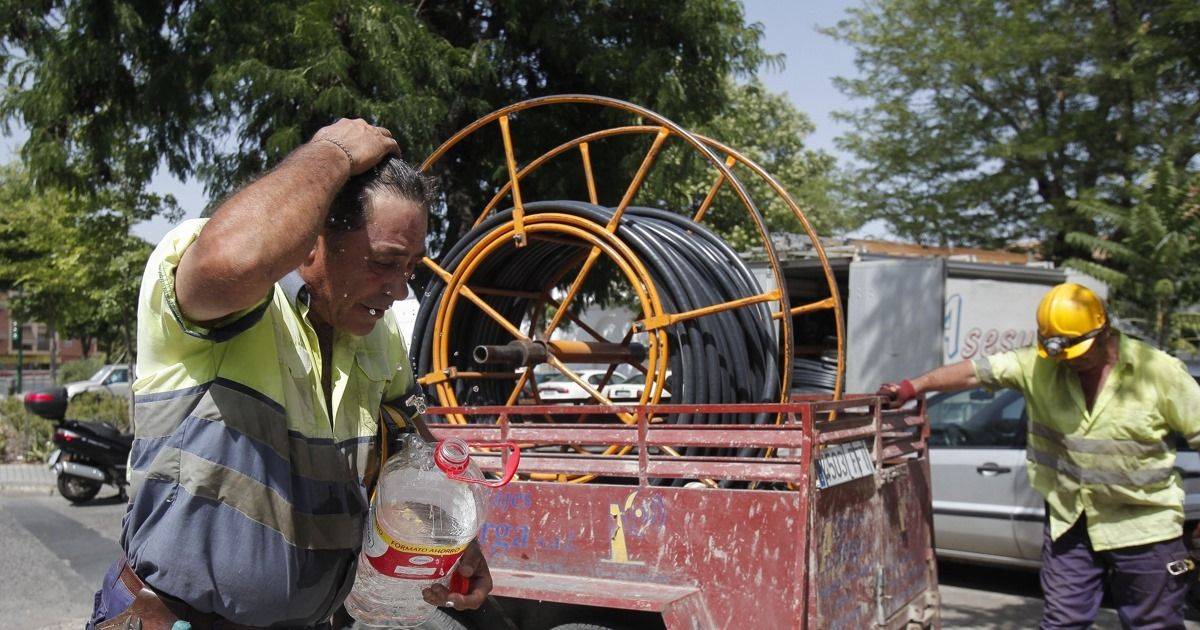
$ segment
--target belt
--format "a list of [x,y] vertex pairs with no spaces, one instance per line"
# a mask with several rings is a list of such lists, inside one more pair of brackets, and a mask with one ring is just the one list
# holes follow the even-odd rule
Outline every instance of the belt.
[[170,630],[178,620],[187,622],[193,630],[258,630],[257,628],[234,623],[213,613],[205,613],[197,611],[185,603],[172,597],[157,592],[137,576],[129,566],[127,561],[123,561],[119,577],[120,581],[134,597],[132,604],[118,615],[97,625],[97,630]]

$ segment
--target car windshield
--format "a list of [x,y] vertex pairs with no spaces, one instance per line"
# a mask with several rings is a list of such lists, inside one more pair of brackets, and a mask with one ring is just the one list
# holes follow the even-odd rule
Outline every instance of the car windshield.
[[931,399],[927,411],[927,415],[931,426],[951,424],[960,425],[965,423],[975,414],[992,403],[996,399],[996,394],[985,389],[975,389],[949,394],[942,394]]
[[1025,429],[1024,400],[1020,393],[1010,390],[992,393],[982,389],[976,389],[938,397],[931,401],[927,413],[930,424],[930,446],[951,447],[1020,448],[1024,446]]
[[106,366],[102,367],[87,380],[92,381],[100,381],[104,377],[107,372],[109,368]]

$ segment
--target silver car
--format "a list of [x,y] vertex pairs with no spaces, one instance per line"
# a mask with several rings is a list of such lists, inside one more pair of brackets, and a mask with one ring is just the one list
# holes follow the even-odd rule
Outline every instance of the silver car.
[[129,366],[124,364],[109,364],[102,367],[88,379],[65,384],[69,401],[81,393],[100,393],[117,396],[129,397],[131,393],[131,387],[132,381]]
[[[1028,419],[1023,396],[1014,390],[1001,390],[993,394],[982,388],[930,397],[928,411],[931,432],[930,449],[936,551],[939,557],[961,561],[1037,568],[1040,564],[1044,511],[1043,499],[1029,484],[1025,462],[1025,446]],[[1200,518],[1200,454],[1189,449],[1183,439],[1178,439],[1176,466],[1181,472],[1185,489],[1185,532],[1191,532]]]

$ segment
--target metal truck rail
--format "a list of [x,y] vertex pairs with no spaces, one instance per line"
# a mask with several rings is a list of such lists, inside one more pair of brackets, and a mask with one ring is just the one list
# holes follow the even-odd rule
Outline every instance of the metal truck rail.
[[[598,627],[733,628],[886,628],[939,626],[936,566],[933,551],[927,424],[922,410],[883,411],[878,398],[861,396],[838,401],[800,396],[782,404],[602,406],[437,407],[427,411],[430,421],[440,416],[498,418],[494,424],[429,424],[435,435],[477,441],[515,441],[523,446],[519,480],[491,494],[488,518],[479,537],[494,576],[495,594],[512,623],[521,628],[552,628],[565,623],[590,623]],[[779,425],[666,424],[666,414],[762,413],[779,414]],[[678,456],[670,454],[682,446],[763,448],[764,457]],[[486,472],[502,470],[505,453],[482,451],[473,456]],[[546,423],[546,416],[609,418],[612,422]],[[590,484],[526,480],[529,475],[565,480],[596,477]],[[616,414],[635,416],[633,424],[616,420]]]

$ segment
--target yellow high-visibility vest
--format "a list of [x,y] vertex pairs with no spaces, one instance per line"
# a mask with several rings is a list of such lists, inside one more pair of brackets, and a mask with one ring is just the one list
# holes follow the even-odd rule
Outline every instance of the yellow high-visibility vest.
[[1200,388],[1180,360],[1117,332],[1119,336],[1119,358],[1089,411],[1077,376],[1065,363],[1039,357],[1033,346],[976,359],[973,366],[980,383],[991,389],[1006,387],[1020,390],[1026,398],[1029,421],[1027,464],[1031,485],[1047,500],[1052,538],[1057,539],[1086,513],[1088,532],[1095,551],[1153,543],[1182,535],[1184,489],[1175,465],[1174,434],[1184,436],[1193,449],[1200,447]]

